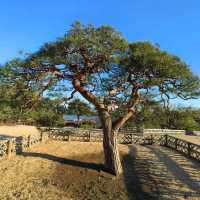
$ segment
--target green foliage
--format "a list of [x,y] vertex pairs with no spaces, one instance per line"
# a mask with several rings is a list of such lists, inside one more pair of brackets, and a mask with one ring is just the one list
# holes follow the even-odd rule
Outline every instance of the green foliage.
[[80,128],[86,129],[90,129],[95,127],[94,126],[89,124],[82,124],[81,123]]
[[200,93],[200,82],[199,77],[195,76],[191,71],[188,65],[182,61],[179,57],[172,55],[167,52],[160,49],[159,47],[155,46],[148,42],[138,42],[130,44],[128,54],[124,56],[121,62],[122,74],[127,77],[128,82],[133,85],[149,93],[156,94],[156,93],[163,98],[169,99],[175,96],[185,99],[196,97],[198,97]]
[[61,113],[58,107],[61,101],[60,100],[44,98],[43,95],[43,86],[40,81],[35,80],[34,74],[24,73],[22,66],[24,66],[22,61],[18,59],[14,59],[0,68],[0,122],[6,123],[10,123],[14,122],[40,125],[46,126],[50,126],[64,124],[63,113]]
[[157,105],[151,106],[146,106],[141,109],[136,115],[129,120],[126,126],[130,127],[147,128],[169,129],[192,130],[200,130],[200,125],[199,121],[200,115],[200,110],[196,110],[191,108],[182,108],[166,109],[161,106],[158,103]]
[[36,124],[44,126],[63,126],[64,124],[63,113],[61,109],[59,109],[59,101],[57,100],[51,100],[47,98],[46,98],[42,100],[34,110],[28,113],[28,117],[32,119]]
[[[29,72],[33,74],[37,71],[38,76],[50,76],[51,73],[40,73],[40,70],[48,68],[49,66],[53,66],[62,71],[63,75],[54,82],[54,86],[59,85],[62,78],[66,80],[67,85],[69,89],[73,87],[71,83],[68,79],[77,74],[85,71],[83,80],[85,87],[91,88],[95,84],[98,90],[103,89],[100,87],[99,76],[100,74],[105,75],[109,72],[116,63],[119,63],[120,57],[126,49],[128,45],[127,41],[122,37],[120,33],[110,26],[104,25],[98,28],[91,25],[83,25],[76,21],[63,37],[58,39],[57,41],[44,44],[39,50],[25,59],[26,66],[36,69]],[[42,77],[38,80],[42,81]],[[103,90],[107,89],[105,87]]]
[[[117,102],[122,97],[126,97],[126,106],[130,106],[133,98],[133,93],[137,91],[144,93],[154,94],[157,99],[159,98],[168,103],[170,98],[179,97],[183,99],[188,99],[196,97],[200,95],[200,79],[192,73],[187,64],[178,57],[171,54],[148,42],[143,42],[129,43],[123,38],[121,34],[111,27],[103,25],[97,28],[92,25],[83,25],[79,22],[75,22],[70,29],[65,35],[54,42],[44,44],[37,52],[30,55],[20,64],[19,61],[16,65],[24,70],[26,69],[28,74],[34,79],[34,74],[41,84],[48,78],[53,80],[48,88],[57,88],[63,78],[64,78],[69,90],[73,90],[72,80],[76,77],[80,77],[81,84],[88,90],[94,87],[93,93],[100,98],[103,98],[106,105],[110,104],[110,100]],[[36,69],[28,72],[27,67]],[[110,91],[115,91],[115,95],[110,95]],[[42,86],[38,84],[38,89]]]
[[27,86],[27,85],[23,78],[19,79],[16,74],[13,76],[14,73],[12,68],[8,68],[7,65],[3,68],[1,68],[1,72],[0,81],[1,82],[0,89],[0,122],[6,123],[10,123],[15,122],[40,125],[47,126],[59,125],[64,123],[63,117],[63,113],[59,113],[58,105],[60,104],[60,100],[52,100],[43,98],[38,95],[38,91],[33,91],[35,90]]
[[77,116],[77,120],[79,121],[80,116],[84,115],[88,116],[86,115],[93,115],[94,113],[94,111],[92,111],[91,107],[86,103],[80,100],[80,99],[77,99],[73,100],[73,101],[69,103],[67,110],[67,114],[72,114]]

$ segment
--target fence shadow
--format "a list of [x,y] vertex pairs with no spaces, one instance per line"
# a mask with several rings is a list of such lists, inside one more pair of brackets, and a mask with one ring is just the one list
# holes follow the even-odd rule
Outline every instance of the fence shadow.
[[[198,170],[200,169],[200,164],[199,166],[196,162],[186,159],[188,158],[181,157],[184,156],[180,154],[180,156],[176,156],[177,152],[176,154],[173,150],[169,150],[167,155],[166,151],[165,153],[165,148],[162,148],[162,150],[152,147],[149,146],[148,148],[154,153],[159,160],[159,161],[163,163],[171,174],[178,180],[185,185],[187,185],[188,188],[196,192],[200,192],[200,183],[195,181],[190,175],[191,174],[194,176],[196,176],[192,172],[189,174],[184,168],[185,167],[189,168],[188,167],[185,161],[185,160],[191,163],[191,167],[195,170],[195,169]],[[169,152],[174,153],[173,160],[170,155],[169,154],[168,156]],[[180,164],[179,162],[181,162],[181,166]]]
[[52,155],[43,153],[29,152],[22,152],[21,155],[23,155],[25,157],[36,157],[45,159],[61,163],[62,164],[70,165],[72,166],[84,168],[91,169],[99,172],[103,170],[103,165],[101,164],[92,163],[88,162],[84,162],[76,160],[65,158],[59,157]]
[[0,134],[0,140],[3,140],[16,138],[17,137],[7,135],[5,134]]
[[[140,179],[143,178],[150,180],[148,176],[148,171],[146,172],[144,177],[140,177],[136,168],[138,167],[136,161],[137,149],[132,145],[130,145],[129,148],[129,153],[122,158],[122,162],[124,170],[124,180],[127,191],[129,196],[129,200],[154,200],[159,199],[158,196],[157,192],[156,192],[152,190],[145,191],[145,186],[144,188]],[[153,184],[154,187],[154,183],[150,183]]]
[[190,192],[198,195],[200,191],[200,178],[199,173],[200,167],[199,163],[190,161],[186,158],[180,154],[163,147],[153,146],[149,145],[143,146],[136,146],[132,145],[134,146],[129,146],[129,154],[123,157],[124,175],[125,183],[129,196],[129,200],[140,199],[164,199],[168,200],[175,199],[182,199],[187,196]]

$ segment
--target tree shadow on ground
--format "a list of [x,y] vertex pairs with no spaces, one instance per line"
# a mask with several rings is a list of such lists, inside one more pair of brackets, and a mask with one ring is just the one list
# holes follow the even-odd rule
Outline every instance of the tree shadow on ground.
[[13,139],[17,137],[7,135],[5,134],[0,134],[0,140],[4,140]]
[[[50,171],[43,177],[45,183],[46,183],[57,190],[62,191],[66,196],[66,198],[73,199],[83,200],[90,199],[109,199],[128,200],[128,196],[125,187],[123,183],[123,179],[114,179],[112,175],[102,172],[103,165],[98,163],[103,163],[103,152],[97,153],[93,153],[81,155],[74,155],[72,159],[59,157],[55,155],[50,155],[45,153],[31,152],[23,152],[21,156],[40,158],[56,162],[52,166],[52,163],[44,162],[51,167],[46,170]],[[37,163],[41,163],[39,159]],[[49,178],[47,174],[50,174],[50,178]]]
[[[157,191],[149,189],[146,189],[149,191],[144,191],[146,190],[144,186],[143,188],[140,178],[141,179],[136,169],[136,160],[135,158],[137,154],[137,149],[133,146],[129,146],[129,154],[125,155],[122,159],[123,166],[124,172],[124,179],[127,191],[129,195],[129,199],[132,200],[148,200],[155,199],[153,200],[159,199],[158,196]],[[146,178],[149,182],[150,180],[148,176],[148,168],[146,168],[147,170],[145,179]],[[152,179],[151,182],[151,183],[154,187],[155,185],[154,183]]]
[[129,196],[129,200],[138,199],[164,199],[168,200],[175,199],[183,199],[184,197],[188,197],[191,193],[198,196],[200,191],[200,178],[199,173],[200,167],[199,163],[191,161],[186,158],[182,155],[176,152],[167,149],[163,147],[146,145],[142,147],[140,146],[129,146],[129,154],[123,157],[124,175],[125,183]]
[[190,193],[192,193],[195,195],[199,195],[200,189],[200,178],[199,174],[200,166],[197,162],[194,162],[188,159],[181,154],[178,153],[166,148],[157,146],[146,145],[145,147],[139,147],[140,151],[137,156],[137,152],[133,152],[135,159],[135,172],[137,175],[139,180],[139,184],[148,188],[149,187],[148,193],[152,196],[154,196],[153,199],[164,199],[168,200],[175,199],[181,199],[185,197]]
[[[195,161],[189,160],[182,155],[178,156],[177,153],[169,150],[169,151],[167,151],[169,155],[164,151],[166,151],[164,148],[160,149],[149,146],[148,148],[156,155],[160,162],[162,162],[166,167],[171,174],[178,180],[189,188],[195,192],[200,192],[200,183],[195,181],[195,180],[191,177],[195,177],[194,173],[190,172],[190,174],[183,168],[185,167],[189,167],[186,161],[184,160],[188,161],[193,169],[199,170],[200,169],[200,165],[198,165]],[[172,159],[169,152],[172,154],[174,153],[174,157],[173,155]],[[181,166],[180,164],[181,162]]]
[[36,157],[45,159],[61,163],[62,164],[70,165],[73,166],[78,167],[85,168],[93,170],[100,172],[102,169],[103,171],[103,165],[101,164],[92,163],[88,162],[84,162],[82,161],[70,159],[66,158],[58,157],[57,156],[43,153],[29,152],[22,152],[21,155],[23,155],[25,157]]

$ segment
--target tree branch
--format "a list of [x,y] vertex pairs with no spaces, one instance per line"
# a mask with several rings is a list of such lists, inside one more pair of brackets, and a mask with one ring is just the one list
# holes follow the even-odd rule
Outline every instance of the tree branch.
[[81,84],[80,80],[76,78],[76,79],[73,80],[72,83],[75,89],[76,90],[85,98],[94,105],[96,106],[94,107],[98,108],[96,109],[100,111],[101,110],[105,110],[105,108],[104,104],[102,104],[96,96],[84,88]]
[[77,91],[78,90],[73,90],[70,96],[71,97],[67,97],[63,98],[64,101],[68,101],[72,99],[73,99],[74,95]]
[[137,88],[135,92],[134,90],[133,97],[131,100],[132,102],[131,101],[131,105],[128,109],[128,112],[124,115],[118,119],[113,123],[113,130],[117,132],[125,123],[128,120],[132,117],[135,111],[135,106],[139,103],[140,99],[140,95],[138,90]]

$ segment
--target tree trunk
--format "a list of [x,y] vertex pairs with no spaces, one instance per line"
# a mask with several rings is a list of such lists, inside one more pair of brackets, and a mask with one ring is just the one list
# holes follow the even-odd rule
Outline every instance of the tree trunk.
[[77,124],[79,128],[80,125],[80,115],[78,113],[77,118]]
[[104,149],[105,163],[104,165],[106,170],[107,170],[113,174],[117,176],[120,176],[118,175],[122,174],[122,168],[119,153],[117,145],[117,135],[112,132],[104,132],[103,145]]
[[104,164],[105,170],[117,176],[119,176],[121,173],[122,175],[122,168],[119,153],[117,145],[117,132],[114,132],[112,129],[112,120],[109,114],[105,112],[102,115],[101,113],[101,118],[103,129],[103,139],[104,157],[105,161]]

